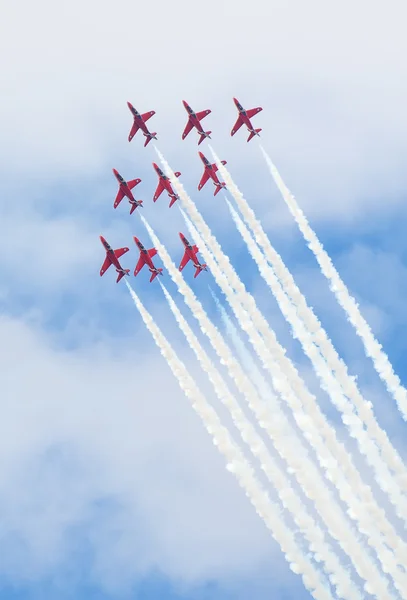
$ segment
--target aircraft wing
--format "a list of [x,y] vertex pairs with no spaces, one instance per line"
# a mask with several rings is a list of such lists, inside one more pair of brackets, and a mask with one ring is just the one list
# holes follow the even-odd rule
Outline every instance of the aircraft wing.
[[179,266],[179,271],[182,271],[188,263],[190,259],[190,258],[188,255],[187,251],[185,251],[182,259]]
[[105,273],[112,263],[111,262],[108,256],[107,255],[102,265],[100,272],[100,276],[101,276]]
[[141,115],[143,122],[145,122],[151,118],[155,113],[155,111],[151,111],[146,113],[141,114]]
[[191,120],[188,120],[187,124],[186,125],[182,135],[182,139],[185,139],[188,134],[189,134],[193,127],[193,122],[192,124]]
[[209,114],[211,113],[211,110],[208,109],[208,110],[201,111],[197,113],[196,114],[197,119],[200,121]]
[[152,258],[157,254],[157,250],[154,248],[152,248],[148,250],[148,255],[151,259]]
[[129,248],[125,247],[123,248],[122,248],[114,250],[114,255],[115,253],[116,258],[119,258],[127,252],[129,251]]
[[198,190],[201,190],[204,185],[205,185],[209,178],[210,177],[208,172],[205,168],[204,174],[203,174],[198,186]]
[[142,256],[140,256],[135,268],[134,272],[134,276],[138,276],[137,275],[140,271],[144,265],[145,264],[144,260]]
[[132,189],[141,182],[141,179],[138,178],[127,182],[128,187],[130,190]]
[[129,141],[131,141],[134,136],[137,132],[139,128],[139,126],[135,119],[134,121],[132,127],[129,134]]
[[250,119],[260,112],[262,109],[261,107],[257,107],[257,108],[250,109],[246,111],[247,117]]
[[124,193],[121,188],[120,188],[115,199],[114,206],[114,208],[118,208],[117,207],[120,203],[124,197],[125,194]]
[[165,187],[161,178],[156,189],[153,199],[154,203],[159,197],[162,193],[164,191]]
[[231,132],[232,137],[239,129],[240,129],[243,124],[243,121],[240,116],[239,116]]

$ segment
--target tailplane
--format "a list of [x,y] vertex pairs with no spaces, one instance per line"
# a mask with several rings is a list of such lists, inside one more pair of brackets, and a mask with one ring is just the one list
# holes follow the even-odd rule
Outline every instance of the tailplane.
[[155,279],[158,274],[162,275],[163,270],[164,269],[160,268],[152,272],[152,274],[150,278],[150,283]]
[[143,203],[143,201],[141,200],[136,200],[135,202],[131,201],[130,203],[131,205],[130,212],[130,216],[138,206],[142,207]]
[[248,143],[255,135],[259,135],[259,132],[263,130],[260,128],[258,129],[253,130],[255,131],[251,131],[247,140]]
[[215,184],[216,188],[215,186],[214,196],[216,196],[218,192],[222,189],[226,189],[226,184],[225,182],[221,182],[223,183]]
[[207,131],[200,135],[200,138],[198,142],[198,145],[202,143],[203,142],[205,138],[207,138],[211,139],[210,134],[212,133],[211,131]]
[[125,275],[129,275],[130,271],[130,269],[125,269],[122,271],[118,271],[118,276],[116,282],[117,284]]
[[206,271],[207,269],[207,265],[205,264],[201,264],[197,266],[195,266],[195,271],[194,278],[196,278],[199,274],[201,272],[204,270]]
[[156,134],[157,136],[157,132],[152,132],[148,134],[144,134],[146,138],[144,145],[144,147],[146,147],[152,139],[157,139]]

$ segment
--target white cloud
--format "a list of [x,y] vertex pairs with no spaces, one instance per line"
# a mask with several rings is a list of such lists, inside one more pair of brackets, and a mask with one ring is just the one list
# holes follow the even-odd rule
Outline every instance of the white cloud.
[[[69,535],[74,527],[83,527],[90,540],[94,557],[92,572],[94,579],[110,588],[125,585],[152,568],[158,568],[168,575],[190,583],[208,577],[227,577],[233,572],[249,573],[273,549],[272,540],[233,479],[225,470],[223,462],[162,359],[148,346],[142,352],[129,339],[113,352],[104,343],[74,353],[56,349],[40,331],[22,322],[3,317],[0,321],[1,338],[8,341],[1,349],[2,385],[0,436],[0,489],[2,521],[0,532],[3,547],[7,547],[7,560],[2,561],[1,574],[12,580],[36,579],[49,573],[69,556]],[[113,506],[101,519],[95,518],[97,501],[105,501]]]
[[[104,168],[106,158],[126,154],[146,163],[152,152],[143,148],[139,138],[129,146],[126,138],[132,119],[125,102],[132,99],[140,110],[155,109],[158,113],[150,123],[159,133],[162,150],[183,157],[182,162],[195,172],[196,144],[193,133],[183,144],[179,138],[187,117],[180,101],[185,96],[197,110],[209,106],[214,110],[208,119],[214,132],[214,146],[228,158],[233,172],[247,178],[256,163],[255,174],[263,188],[268,180],[254,144],[246,145],[244,133],[230,140],[229,132],[236,116],[231,97],[236,94],[244,104],[263,105],[264,111],[256,117],[256,124],[263,127],[263,139],[297,193],[314,213],[313,217],[344,214],[345,207],[353,215],[368,207],[380,210],[379,199],[387,191],[387,206],[398,202],[406,184],[401,161],[406,149],[407,125],[404,109],[407,97],[405,61],[399,60],[407,51],[403,25],[407,11],[402,1],[379,7],[365,1],[356,4],[346,0],[336,7],[317,0],[304,4],[298,0],[284,3],[258,1],[251,4],[208,1],[193,19],[190,4],[182,0],[170,6],[160,2],[154,10],[146,3],[139,5],[123,0],[113,7],[92,1],[81,3],[76,0],[58,9],[50,0],[42,0],[34,6],[24,2],[25,19],[21,20],[21,5],[10,6],[3,22],[2,43],[9,57],[3,75],[9,93],[3,97],[2,126],[7,152],[3,159],[4,168],[35,171],[40,179]],[[245,163],[247,170],[238,172]]]
[[[208,1],[198,9],[187,2],[148,4],[121,0],[111,5],[92,0],[64,2],[9,3],[0,23],[0,50],[8,59],[2,70],[3,92],[0,125],[2,129],[0,223],[2,242],[10,258],[2,262],[0,297],[9,308],[28,287],[35,297],[23,322],[4,316],[0,319],[2,382],[0,434],[0,479],[1,541],[8,550],[1,573],[12,579],[42,577],[70,555],[68,533],[73,525],[83,526],[95,550],[92,577],[115,589],[157,564],[164,572],[187,582],[239,572],[243,577],[265,563],[276,548],[219,457],[150,340],[140,347],[144,334],[130,342],[121,329],[114,339],[101,331],[95,314],[101,305],[124,320],[124,304],[110,272],[100,282],[98,272],[104,254],[97,237],[102,232],[113,246],[131,245],[135,233],[149,244],[137,218],[111,208],[116,189],[110,170],[114,165],[126,176],[141,176],[147,216],[167,244],[176,243],[182,221],[163,196],[154,206],[151,199],[157,180],[150,163],[157,158],[151,146],[144,150],[140,134],[128,145],[131,117],[125,102],[130,99],[140,111],[157,110],[150,126],[159,133],[158,146],[182,175],[182,181],[217,232],[231,231],[222,198],[213,198],[211,190],[195,191],[202,172],[194,131],[183,143],[180,138],[187,119],[180,100],[187,99],[196,110],[213,109],[206,122],[213,131],[213,146],[265,223],[279,231],[289,220],[254,141],[247,145],[245,132],[229,137],[236,115],[231,96],[237,96],[245,106],[264,106],[254,123],[263,128],[262,141],[271,153],[288,184],[313,219],[365,219],[400,208],[407,182],[403,163],[407,140],[405,3],[394,1],[380,7],[364,0],[356,4],[345,0],[336,6],[322,1]],[[67,316],[64,333],[83,345],[94,328],[96,342],[72,353],[58,348],[65,337],[41,333],[48,307],[55,305],[55,295],[76,294],[83,304]],[[352,262],[355,289],[378,256],[357,250],[345,259]],[[387,285],[396,286],[400,265],[380,255],[380,273],[388,273]],[[106,520],[93,522],[96,502],[102,498],[113,506]],[[377,303],[400,314],[401,298],[387,302],[376,286]],[[280,318],[274,325],[292,350],[296,348]],[[287,576],[279,551],[273,558],[275,576]],[[370,307],[384,333],[390,316]],[[125,265],[134,268],[136,253],[132,247]],[[154,286],[147,289],[152,303],[157,301]],[[263,293],[263,305],[270,311],[270,298]],[[376,282],[366,276],[365,288]],[[341,328],[335,334],[344,345]],[[93,304],[88,295],[99,293]]]

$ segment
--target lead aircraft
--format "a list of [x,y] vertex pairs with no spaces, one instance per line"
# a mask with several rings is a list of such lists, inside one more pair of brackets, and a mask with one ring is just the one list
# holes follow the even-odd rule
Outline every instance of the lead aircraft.
[[255,135],[259,136],[259,132],[263,129],[254,129],[251,123],[250,119],[263,110],[261,107],[245,110],[236,98],[232,98],[238,110],[239,114],[237,121],[233,127],[231,133],[231,137],[240,129],[243,124],[246,125],[249,135],[247,141],[248,143]]
[[[211,178],[215,186],[214,197],[222,188],[226,188],[226,184],[224,182],[220,182],[216,173],[218,171],[218,167],[215,163],[211,164],[202,152],[198,152],[199,156],[204,164],[204,173],[198,185],[198,190],[200,191],[210,178]],[[227,164],[227,161],[222,160],[221,163],[223,165]]]
[[188,121],[182,135],[183,141],[194,127],[198,130],[197,131],[200,136],[198,143],[199,146],[205,138],[210,138],[211,131],[204,131],[200,122],[206,116],[211,113],[211,110],[209,109],[195,113],[186,101],[182,100],[183,104],[188,114]]
[[184,233],[179,232],[179,236],[185,248],[184,254],[179,266],[179,271],[182,271],[189,261],[192,261],[194,266],[196,270],[194,276],[195,279],[202,270],[207,271],[207,264],[201,264],[197,257],[197,253],[200,251],[196,245],[192,246],[187,239],[183,234]]
[[100,235],[100,239],[106,251],[106,257],[101,268],[100,273],[102,277],[112,264],[115,266],[118,276],[116,282],[117,283],[121,280],[124,275],[129,275],[130,271],[129,269],[124,269],[122,268],[118,259],[124,254],[130,250],[126,247],[114,250],[111,247],[107,242],[104,237]]
[[130,215],[138,206],[142,206],[143,202],[142,200],[135,200],[131,190],[141,182],[141,179],[138,178],[127,182],[124,179],[116,169],[113,169],[113,172],[119,184],[119,190],[116,196],[114,203],[114,208],[117,208],[125,195],[127,197],[131,206],[130,211]]
[[146,265],[147,265],[151,273],[150,282],[154,280],[158,274],[162,275],[163,268],[156,268],[152,262],[152,258],[157,254],[157,249],[153,248],[147,250],[136,236],[134,236],[134,240],[140,251],[140,256],[134,271],[134,276],[137,276],[141,269]]
[[[163,172],[156,163],[152,163],[155,170],[159,178],[159,182],[157,188],[153,197],[153,201],[156,202],[156,201],[165,189],[167,191],[168,195],[171,199],[169,206],[169,209],[179,197],[173,190],[171,182],[169,178]],[[179,172],[175,172],[174,174],[177,178],[182,174]]]
[[141,114],[138,112],[130,102],[126,102],[133,116],[134,120],[131,130],[128,137],[128,141],[130,142],[140,128],[142,130],[143,134],[146,138],[144,145],[145,148],[149,142],[153,139],[157,140],[157,132],[150,132],[148,128],[145,123],[155,114],[155,111],[152,111]]

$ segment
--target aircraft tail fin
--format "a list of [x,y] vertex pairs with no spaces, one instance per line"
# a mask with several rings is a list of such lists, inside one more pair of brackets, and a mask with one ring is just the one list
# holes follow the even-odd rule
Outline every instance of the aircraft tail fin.
[[255,131],[251,131],[247,140],[248,143],[255,135],[259,135],[259,132],[263,130],[260,128],[258,129],[253,130]]
[[152,139],[156,139],[157,132],[152,132],[148,134],[146,134],[146,139],[144,145],[144,147],[146,147]]
[[138,206],[142,207],[143,203],[143,201],[141,200],[136,200],[135,202],[131,202],[130,215],[131,215]]
[[198,145],[202,143],[203,142],[205,138],[207,138],[211,139],[210,137],[211,131],[207,131],[207,132],[202,133],[198,142]]
[[124,269],[124,270],[119,272],[118,275],[116,282],[117,284],[125,275],[129,275],[130,271],[130,269]]
[[226,183],[223,182],[219,184],[216,184],[215,190],[214,192],[214,196],[216,196],[219,191],[226,188]]
[[156,278],[158,274],[162,275],[163,270],[164,269],[161,268],[157,269],[153,272],[150,278],[150,283]]
[[195,271],[194,278],[196,278],[202,271],[207,269],[207,265],[206,264],[202,264],[195,267],[196,270]]

